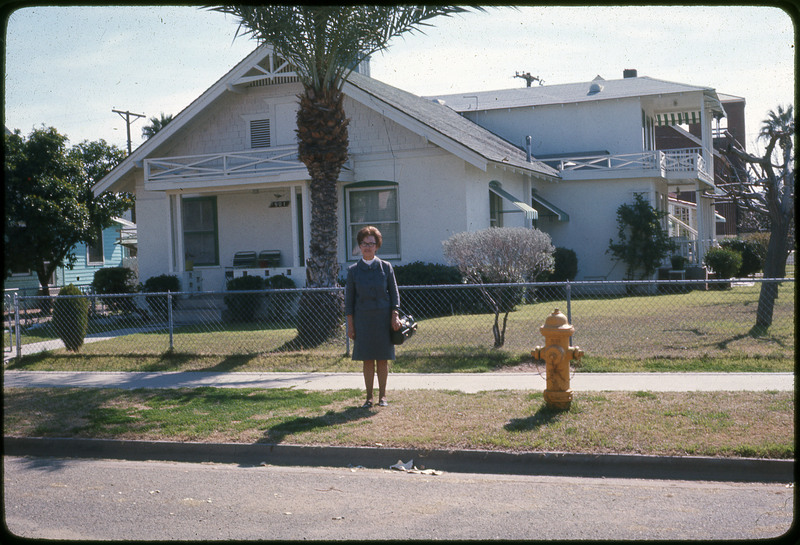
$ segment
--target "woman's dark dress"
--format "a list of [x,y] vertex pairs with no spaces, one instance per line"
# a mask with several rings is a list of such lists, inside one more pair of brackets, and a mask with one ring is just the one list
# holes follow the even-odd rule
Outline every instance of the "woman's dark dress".
[[352,315],[356,334],[352,356],[352,360],[395,360],[395,349],[390,340],[391,311],[399,308],[399,293],[391,264],[377,258],[370,266],[363,259],[348,268],[345,292],[345,315]]

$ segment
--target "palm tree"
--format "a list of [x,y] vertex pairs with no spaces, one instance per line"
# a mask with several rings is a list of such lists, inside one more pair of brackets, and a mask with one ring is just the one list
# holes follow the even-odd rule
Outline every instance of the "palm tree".
[[794,133],[794,125],[793,104],[784,109],[783,105],[778,105],[776,110],[770,110],[767,115],[767,118],[762,121],[762,125],[758,136],[768,141],[774,135],[780,133],[779,144],[785,151],[788,141]]
[[[348,119],[344,110],[342,88],[348,76],[359,63],[375,52],[385,49],[392,38],[428,25],[427,21],[438,16],[466,12],[464,8],[452,6],[371,6],[355,5],[333,6],[303,5],[227,5],[210,9],[236,16],[240,22],[237,32],[253,36],[261,43],[269,43],[275,51],[293,66],[303,87],[297,116],[298,158],[306,165],[310,178],[311,228],[306,273],[306,287],[331,288],[337,285],[339,271],[337,241],[338,233],[336,184],[341,168],[348,156]],[[314,329],[327,339],[339,324],[322,318],[328,315],[341,315],[336,303],[325,303],[325,297],[317,297],[315,304],[323,306],[303,312],[301,307],[300,315],[314,316]],[[301,339],[311,339],[301,323],[297,328]]]
[[154,116],[150,118],[150,124],[142,128],[142,138],[149,139],[166,126],[174,117],[172,114],[166,115],[162,112],[159,118]]

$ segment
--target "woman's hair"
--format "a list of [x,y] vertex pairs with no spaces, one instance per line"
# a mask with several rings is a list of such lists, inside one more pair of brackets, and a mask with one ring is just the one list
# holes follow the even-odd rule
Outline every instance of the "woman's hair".
[[358,232],[357,237],[357,243],[360,245],[365,238],[369,236],[374,236],[376,243],[376,249],[380,248],[382,244],[382,236],[380,232],[376,227],[372,226],[368,226],[363,228]]

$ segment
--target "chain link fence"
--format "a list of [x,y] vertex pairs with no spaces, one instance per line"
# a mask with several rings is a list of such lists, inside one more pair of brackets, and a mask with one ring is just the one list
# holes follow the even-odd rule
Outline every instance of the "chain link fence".
[[[400,286],[401,308],[418,319],[418,333],[397,349],[398,359],[406,355],[449,355],[484,357],[489,350],[495,349],[527,355],[535,345],[544,343],[539,328],[556,307],[566,314],[576,331],[571,342],[584,350],[587,357],[632,358],[741,356],[794,357],[794,278],[774,279],[543,283],[471,285]],[[340,298],[344,288],[325,290],[298,289],[188,293],[162,293],[44,297],[7,294],[4,299],[4,359],[48,351],[55,353],[66,351],[54,319],[57,299],[83,299],[88,307],[88,323],[80,353],[89,355],[132,356],[159,355],[169,351],[190,356],[294,354],[322,358],[338,358],[350,353],[350,342],[346,335],[343,315],[334,334],[315,346],[303,346],[298,341],[298,322],[315,323],[315,309],[300,301],[314,292],[327,292]],[[754,328],[763,283],[778,287],[771,326],[765,330]]]

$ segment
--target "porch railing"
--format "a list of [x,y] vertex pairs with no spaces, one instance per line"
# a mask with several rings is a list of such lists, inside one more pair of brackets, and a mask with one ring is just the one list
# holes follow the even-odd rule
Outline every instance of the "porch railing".
[[685,148],[687,149],[663,150],[649,151],[631,154],[604,155],[560,158],[557,162],[556,168],[563,172],[570,172],[590,170],[631,170],[635,169],[648,170],[659,170],[663,175],[674,172],[682,172],[695,173],[699,176],[710,177],[707,171],[701,148]]
[[145,180],[149,182],[228,177],[245,177],[269,175],[305,169],[305,165],[299,160],[297,146],[281,146],[254,150],[162,158],[144,159]]

